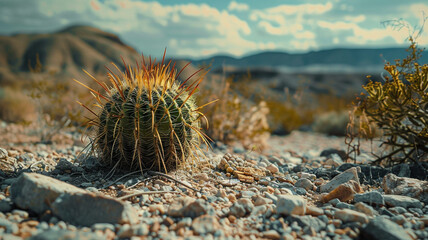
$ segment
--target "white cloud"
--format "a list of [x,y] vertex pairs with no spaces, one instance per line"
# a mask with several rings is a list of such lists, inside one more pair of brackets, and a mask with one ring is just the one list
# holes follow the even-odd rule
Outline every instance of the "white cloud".
[[244,3],[238,3],[235,1],[231,1],[229,5],[228,6],[228,10],[233,11],[245,11],[249,10],[249,5],[248,5]]

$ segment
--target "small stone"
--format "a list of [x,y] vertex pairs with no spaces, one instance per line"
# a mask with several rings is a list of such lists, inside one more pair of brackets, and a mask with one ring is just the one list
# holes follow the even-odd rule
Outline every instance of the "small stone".
[[149,228],[147,224],[139,224],[135,226],[133,226],[133,229],[134,235],[139,236],[147,236],[149,233]]
[[[7,233],[16,234],[19,230],[18,225],[15,223],[8,221],[10,220],[0,218],[0,230],[2,226],[3,227],[5,228],[5,233]],[[0,233],[1,235],[1,231]]]
[[148,211],[149,209],[149,212],[153,213],[157,211],[160,213],[158,214],[163,214],[165,213],[165,209],[163,204],[152,204],[154,205],[150,205]]
[[371,206],[370,206],[362,202],[356,202],[358,203],[354,204],[356,210],[367,215],[372,217],[373,216],[377,215],[376,209],[375,211]]
[[[308,227],[312,227],[316,232],[318,232],[326,227],[326,223],[322,220],[317,217],[314,217],[306,215],[305,216],[289,215],[285,220],[290,223],[291,223],[291,227],[295,229],[292,230],[298,231],[302,228]],[[297,224],[298,225],[293,227],[293,224]],[[300,228],[295,228],[298,227]]]
[[283,196],[278,196],[278,200],[276,204],[276,211],[278,214],[289,215],[293,214],[298,215],[304,215],[306,212],[306,201],[303,197],[297,196],[281,195]]
[[353,180],[357,183],[359,184],[359,179],[357,169],[356,167],[353,167],[336,176],[330,181],[329,182],[325,184],[320,186],[320,191],[323,192],[329,192],[337,188],[338,186],[351,180]]
[[296,187],[300,187],[305,189],[306,190],[313,190],[315,186],[314,185],[310,180],[306,178],[302,178],[302,179],[297,180],[295,184],[293,185]]
[[334,217],[341,220],[345,222],[359,222],[365,224],[363,223],[368,223],[368,219],[365,214],[353,210],[347,209],[340,209],[342,210],[338,210],[334,213]]
[[20,210],[16,209],[12,211],[12,214],[17,215],[24,219],[28,218],[29,217],[29,213],[23,210]]
[[401,226],[389,220],[382,217],[377,217],[370,221],[367,226],[361,229],[361,235],[362,239],[373,240],[387,239],[390,240],[410,240],[412,239],[405,231]]
[[5,212],[9,212],[11,211],[13,207],[13,203],[8,199],[4,199],[0,200],[0,212],[7,213]]
[[91,226],[91,229],[95,231],[95,230],[99,230],[103,231],[107,229],[112,230],[110,231],[115,231],[115,228],[113,224],[107,223],[96,223]]
[[337,167],[341,166],[343,163],[343,161],[341,157],[337,154],[331,154],[329,159],[326,160],[325,164],[328,165],[332,166]]
[[197,200],[187,196],[184,197],[180,197],[170,204],[167,213],[168,215],[174,217],[183,217],[183,211],[185,206],[187,206]]
[[105,238],[101,236],[91,232],[78,231],[62,230],[48,229],[50,230],[44,231],[28,238],[30,240],[57,240],[76,239],[97,240],[103,239]]
[[138,222],[138,217],[136,213],[137,212],[130,204],[102,195],[97,195],[90,193],[78,193],[74,194],[62,194],[51,204],[52,213],[65,221],[75,224],[86,226],[90,226],[96,223],[102,222],[115,224],[134,223]]
[[187,217],[195,218],[206,214],[210,214],[214,212],[213,208],[212,207],[207,201],[200,199],[197,200],[183,207],[181,211],[182,212],[182,216]]
[[398,177],[391,173],[384,176],[382,183],[382,187],[386,194],[401,195],[410,197],[415,198],[427,204],[428,204],[428,181],[424,181],[412,178],[402,177]]
[[384,195],[384,200],[387,205],[390,206],[395,207],[393,206],[398,206],[406,208],[412,207],[413,208],[422,208],[422,203],[418,200],[417,199],[405,196],[397,195]]
[[203,215],[193,220],[192,225],[193,230],[200,235],[204,235],[209,233],[213,234],[216,230],[221,228],[221,226],[218,221],[216,217],[211,215]]
[[0,148],[0,159],[4,159],[8,158],[9,154],[8,156],[8,151],[5,149],[4,148]]
[[262,233],[264,238],[271,239],[275,239],[273,240],[279,239],[281,238],[280,234],[275,230],[269,230],[267,231],[266,231]]
[[380,192],[374,191],[369,192],[360,194],[355,194],[354,197],[354,201],[357,202],[362,202],[367,203],[371,205],[375,204],[376,205],[385,205],[385,203],[384,198]]
[[273,174],[277,173],[279,170],[277,166],[273,164],[271,164],[267,166],[266,169],[268,170]]
[[323,209],[313,206],[307,206],[306,209],[306,214],[309,215],[316,216],[320,216],[324,214],[324,213]]
[[42,213],[49,209],[51,205],[60,194],[66,194],[87,193],[82,189],[78,188],[70,184],[65,183],[47,176],[35,173],[24,173],[18,177],[18,178],[12,185],[10,190],[11,192],[11,198],[14,203],[19,207],[23,209],[27,209],[32,211],[38,214]]
[[352,180],[349,181],[340,185],[336,188],[334,189],[326,195],[323,196],[322,199],[323,202],[327,202],[335,198],[336,198],[343,202],[348,201],[353,199],[355,194],[362,191],[360,185],[356,182]]
[[193,177],[197,180],[201,180],[205,182],[207,182],[211,179],[210,178],[207,173],[201,173],[197,174]]
[[259,206],[267,204],[270,204],[274,202],[272,201],[274,200],[270,199],[257,195],[254,199],[253,197],[254,205],[255,206]]

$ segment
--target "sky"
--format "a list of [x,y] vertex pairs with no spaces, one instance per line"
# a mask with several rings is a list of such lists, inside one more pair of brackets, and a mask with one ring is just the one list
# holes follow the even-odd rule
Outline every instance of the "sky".
[[[239,57],[263,51],[284,51],[292,53],[314,51],[335,48],[373,48],[407,46],[407,38],[423,25],[423,19],[428,16],[428,1],[424,0],[261,0],[236,1],[216,0],[205,1],[199,0],[174,0],[154,1],[132,0],[0,0],[0,35],[8,35],[19,33],[53,32],[71,25],[90,25],[118,35],[126,43],[147,55],[159,57],[167,47],[167,56],[190,57],[196,59],[220,54]],[[428,28],[417,39],[421,46],[428,46]],[[406,27],[400,28],[384,23],[391,20],[400,20]]]

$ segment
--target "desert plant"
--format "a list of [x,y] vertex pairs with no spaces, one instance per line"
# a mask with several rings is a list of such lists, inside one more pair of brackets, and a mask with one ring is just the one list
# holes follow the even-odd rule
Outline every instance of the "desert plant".
[[[93,149],[100,154],[100,162],[104,165],[116,168],[134,170],[138,169],[142,171],[147,169],[164,172],[170,171],[189,162],[189,159],[196,160],[201,140],[209,145],[200,127],[200,119],[205,117],[200,111],[202,107],[196,107],[194,95],[205,74],[200,75],[196,80],[189,82],[191,76],[179,85],[176,80],[183,69],[177,73],[170,61],[165,66],[163,57],[162,62],[156,64],[150,59],[146,65],[144,56],[141,65],[133,68],[123,62],[126,67],[125,71],[119,76],[109,70],[108,76],[111,86],[98,80],[86,72],[104,91],[95,90],[80,82],[76,81],[89,89],[96,101],[95,105],[100,111],[93,110],[86,105],[82,104],[93,116],[87,124],[95,127],[95,135],[93,139]],[[113,64],[116,69],[121,70]]]
[[242,144],[245,148],[254,150],[255,149],[260,150],[266,147],[268,138],[270,136],[267,118],[269,110],[264,101],[257,103],[245,98],[239,93],[231,88],[233,77],[227,78],[223,76],[219,79],[213,79],[212,75],[209,81],[205,82],[208,86],[204,88],[200,95],[199,101],[213,101],[220,100],[215,104],[210,105],[206,110],[206,117],[210,124],[210,127],[207,132],[208,136],[214,140],[221,141],[225,143],[231,143],[238,142]]
[[367,85],[363,86],[367,92],[358,102],[357,109],[359,113],[357,115],[366,117],[368,121],[359,127],[359,136],[364,137],[373,133],[369,124],[374,123],[383,131],[382,145],[389,147],[387,152],[384,156],[379,156],[375,163],[381,163],[387,160],[391,163],[400,163],[408,161],[419,162],[426,158],[428,151],[428,64],[421,65],[417,62],[422,52],[418,47],[414,40],[410,38],[411,43],[408,49],[409,55],[405,58],[401,60],[396,60],[394,64],[386,63],[384,68],[388,74],[385,78],[385,83],[370,81]]

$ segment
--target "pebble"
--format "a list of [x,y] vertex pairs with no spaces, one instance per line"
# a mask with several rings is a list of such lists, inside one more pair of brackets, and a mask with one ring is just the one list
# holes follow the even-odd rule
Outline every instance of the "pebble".
[[336,218],[341,220],[345,222],[353,222],[368,223],[368,219],[365,214],[353,210],[347,209],[343,209],[335,211],[334,216]]
[[193,230],[200,235],[203,235],[209,233],[213,234],[216,230],[221,228],[221,227],[216,217],[215,216],[207,215],[203,215],[193,220],[192,225]]
[[300,187],[305,189],[306,190],[313,190],[315,186],[314,185],[310,180],[306,178],[302,178],[302,179],[297,180],[295,184],[293,185],[296,187]]
[[384,200],[386,204],[386,205],[394,207],[397,206],[405,208],[413,207],[411,208],[421,208],[423,207],[422,203],[418,200],[417,199],[406,196],[396,195],[384,195]]
[[293,196],[281,195],[283,196],[278,196],[278,200],[276,204],[276,211],[278,214],[289,215],[293,214],[298,215],[304,215],[306,212],[306,201],[303,197],[297,196]]
[[322,197],[322,201],[327,202],[331,200],[336,198],[340,200],[341,201],[348,201],[353,199],[355,194],[360,192],[362,191],[360,185],[356,182],[352,180],[349,180],[349,181],[338,186],[330,192]]
[[9,157],[8,151],[6,149],[2,148],[0,148],[0,159],[7,159],[5,158]]
[[323,192],[330,192],[338,187],[342,184],[346,183],[351,180],[353,180],[357,183],[359,184],[359,179],[356,167],[353,167],[336,176],[326,184],[320,186],[320,191]]
[[362,202],[367,203],[371,205],[378,205],[382,206],[385,205],[384,197],[383,196],[380,192],[376,191],[372,191],[364,193],[360,194],[355,194],[354,199],[355,202]]

